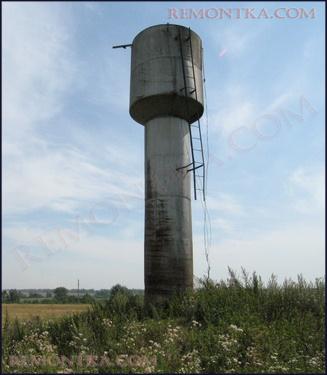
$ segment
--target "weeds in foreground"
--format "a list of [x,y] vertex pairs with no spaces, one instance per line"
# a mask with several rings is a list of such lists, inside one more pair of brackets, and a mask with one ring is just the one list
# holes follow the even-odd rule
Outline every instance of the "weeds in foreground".
[[201,287],[196,291],[172,298],[169,304],[163,308],[143,309],[143,297],[130,294],[128,290],[117,288],[106,303],[94,303],[89,311],[55,321],[36,319],[25,322],[5,320],[3,327],[3,372],[65,373],[80,372],[89,373],[150,372],[199,373],[203,372],[220,373],[258,373],[262,372],[279,373],[325,373],[324,310],[324,282],[321,278],[309,283],[299,276],[297,282],[286,280],[280,286],[273,275],[266,286],[255,273],[250,277],[244,270],[241,279],[231,269],[229,280],[216,283],[210,280],[202,281]]

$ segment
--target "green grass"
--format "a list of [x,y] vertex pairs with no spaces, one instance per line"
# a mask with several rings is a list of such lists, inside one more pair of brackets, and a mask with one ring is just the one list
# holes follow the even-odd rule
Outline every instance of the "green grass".
[[[324,310],[324,297],[325,285],[323,279],[317,279],[315,283],[308,283],[300,276],[296,282],[286,281],[279,286],[273,278],[265,286],[255,274],[250,277],[244,272],[241,280],[230,270],[230,279],[224,282],[215,283],[211,281],[203,282],[201,288],[191,293],[173,298],[166,307],[143,309],[143,297],[117,290],[106,303],[95,303],[89,311],[52,321],[37,318],[28,322],[6,322],[3,331],[3,372],[91,372],[96,373],[139,372],[198,373],[202,372],[221,373],[258,373],[262,372],[279,373],[325,373]],[[37,358],[64,356],[72,361],[65,364],[38,364],[28,359],[23,363],[11,363],[10,356],[33,355]],[[78,355],[97,355],[101,358],[115,359],[109,364],[105,362],[81,363],[76,359]],[[119,362],[114,362],[121,354],[130,359],[132,355],[142,356],[149,361],[136,363],[127,360]]]

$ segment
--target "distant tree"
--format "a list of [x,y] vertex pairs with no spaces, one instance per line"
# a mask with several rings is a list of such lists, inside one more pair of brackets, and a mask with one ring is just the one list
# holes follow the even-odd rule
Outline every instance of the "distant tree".
[[142,289],[129,289],[133,295],[144,295],[144,290]]
[[52,297],[52,293],[48,291],[47,293],[46,291],[46,296],[47,298],[51,298]]
[[110,294],[110,290],[106,289],[102,289],[98,291],[96,291],[94,296],[97,298],[108,298]]
[[29,298],[42,298],[43,296],[41,294],[37,293],[33,292],[35,293],[30,293],[29,296]]
[[4,303],[9,301],[9,292],[7,290],[3,290],[2,293],[2,302]]
[[19,303],[20,301],[21,294],[15,289],[11,290],[9,290],[8,297],[8,302],[11,303]]
[[59,301],[63,301],[67,298],[68,292],[68,290],[64,287],[56,287],[58,288],[54,289],[54,295],[55,299]]
[[115,284],[110,290],[110,298],[112,298],[117,294],[121,294],[130,295],[131,293],[128,288],[119,284]]
[[86,294],[82,296],[79,300],[80,303],[90,303],[94,302],[94,298],[90,295],[87,292]]
[[133,297],[131,291],[126,287],[119,285],[121,284],[116,284],[111,288],[110,293],[109,304],[113,310],[114,311],[119,314],[124,314],[127,312],[129,303],[130,302],[132,297]]
[[65,300],[65,302],[70,303],[78,303],[79,300],[77,296],[72,295],[68,295]]

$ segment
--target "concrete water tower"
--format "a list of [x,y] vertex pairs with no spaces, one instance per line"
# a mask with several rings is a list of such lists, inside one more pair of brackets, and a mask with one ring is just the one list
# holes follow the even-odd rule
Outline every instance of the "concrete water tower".
[[138,34],[130,45],[132,49],[131,64],[130,101],[130,115],[137,122],[144,125],[145,143],[145,242],[144,246],[145,274],[145,302],[160,303],[176,292],[193,288],[193,258],[191,204],[191,181],[194,171],[200,167],[204,167],[203,163],[196,164],[194,153],[195,153],[190,126],[199,120],[203,113],[202,45],[200,37],[188,28],[179,25],[163,24],[147,28]]

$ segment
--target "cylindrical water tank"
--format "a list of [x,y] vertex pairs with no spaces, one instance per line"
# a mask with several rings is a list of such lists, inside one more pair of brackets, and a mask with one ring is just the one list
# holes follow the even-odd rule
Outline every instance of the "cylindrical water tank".
[[203,112],[202,50],[200,37],[186,27],[166,24],[149,27],[138,34],[133,41],[132,49],[130,103],[130,114],[134,120],[145,126],[145,271],[145,301],[155,303],[164,301],[176,292],[185,290],[193,287],[193,258],[191,204],[191,174],[188,170],[192,161],[190,143],[190,124],[200,118]]
[[144,125],[148,120],[160,116],[173,116],[182,118],[191,123],[200,118],[203,112],[202,45],[201,40],[196,33],[183,26],[166,24],[149,27],[138,34],[134,39],[132,45],[131,72],[130,97],[130,115],[136,121]]

